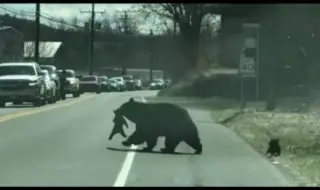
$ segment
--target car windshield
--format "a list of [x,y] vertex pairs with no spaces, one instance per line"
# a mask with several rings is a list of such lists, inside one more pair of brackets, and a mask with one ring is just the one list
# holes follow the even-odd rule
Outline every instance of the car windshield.
[[116,80],[112,79],[108,80],[109,83],[116,83]]
[[35,71],[33,67],[31,66],[14,65],[9,65],[11,66],[0,66],[0,76],[9,75],[35,75]]
[[100,77],[98,78],[99,82],[104,82],[108,80],[104,77]]
[[156,79],[151,82],[158,83],[162,83],[162,80],[158,79]]
[[[67,70],[66,72],[66,76],[67,78],[71,78],[75,77],[75,76],[74,72],[70,71]],[[61,69],[59,72],[59,75],[63,74],[62,73]]]
[[51,66],[41,66],[39,67],[43,70],[47,70],[49,74],[55,73],[53,72],[55,71],[54,68]]
[[117,78],[116,81],[121,82],[123,80],[121,78]]
[[44,73],[45,79],[50,80],[51,79],[49,73],[49,71],[45,69],[41,71]]
[[133,77],[131,76],[124,76],[123,79],[126,80],[133,80]]
[[90,81],[96,81],[96,77],[92,76],[85,76],[81,78],[81,81],[87,81],[85,82]]

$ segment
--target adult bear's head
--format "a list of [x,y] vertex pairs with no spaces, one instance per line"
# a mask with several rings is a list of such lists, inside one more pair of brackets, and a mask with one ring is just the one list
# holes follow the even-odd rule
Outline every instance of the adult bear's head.
[[144,103],[137,102],[132,98],[130,98],[128,102],[123,103],[116,111],[116,112],[121,114],[131,121],[132,122],[137,123],[143,114],[144,110],[143,111],[142,104]]

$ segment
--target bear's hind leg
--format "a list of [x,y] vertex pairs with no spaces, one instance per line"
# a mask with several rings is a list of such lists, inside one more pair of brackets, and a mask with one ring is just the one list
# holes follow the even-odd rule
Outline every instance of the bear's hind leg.
[[151,152],[152,152],[153,148],[155,147],[157,142],[157,138],[155,137],[151,138],[150,136],[146,141],[147,145],[147,147],[143,148],[142,151]]
[[176,138],[172,137],[166,137],[165,140],[165,148],[163,148],[162,147],[161,152],[166,153],[174,153],[175,148],[176,148],[181,141]]
[[195,149],[195,154],[202,154],[202,145],[200,141],[200,138],[198,137],[194,138],[188,137],[188,138],[184,140],[186,144],[187,144],[194,149]]

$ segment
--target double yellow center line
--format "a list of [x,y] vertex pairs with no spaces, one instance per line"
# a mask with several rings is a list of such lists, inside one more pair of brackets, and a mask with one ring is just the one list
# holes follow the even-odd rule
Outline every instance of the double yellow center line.
[[56,104],[51,106],[46,107],[42,107],[25,111],[23,111],[6,115],[4,116],[0,116],[0,123],[10,120],[25,116],[31,115],[35,114],[40,113],[51,110],[58,108],[70,106],[77,103],[82,102],[86,100],[90,99],[97,96],[87,96],[80,99],[74,100],[72,100],[72,101],[60,104]]

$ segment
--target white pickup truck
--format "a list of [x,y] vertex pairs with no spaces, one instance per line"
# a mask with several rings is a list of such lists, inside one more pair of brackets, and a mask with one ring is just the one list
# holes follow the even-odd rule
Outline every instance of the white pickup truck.
[[33,62],[16,62],[18,63],[12,62],[14,63],[1,63],[0,66],[0,107],[4,107],[6,102],[12,102],[15,104],[21,104],[24,102],[32,102],[36,106],[41,106],[47,103],[46,96],[45,82],[43,76],[44,74],[37,63]]

